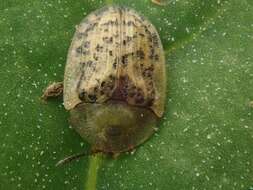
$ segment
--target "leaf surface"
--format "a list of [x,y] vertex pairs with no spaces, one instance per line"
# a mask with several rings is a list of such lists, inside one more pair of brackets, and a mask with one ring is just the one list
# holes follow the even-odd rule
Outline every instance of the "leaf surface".
[[[0,183],[0,189],[73,189],[126,190],[130,189],[161,190],[167,189],[174,190],[210,190],[214,189],[231,190],[247,190],[253,187],[253,83],[253,4],[251,0],[168,0],[167,6],[158,6],[147,0],[109,0],[105,1],[91,0],[66,1],[12,0],[5,0],[0,5],[0,131]],[[132,7],[145,16],[155,25],[159,32],[166,52],[168,84],[168,96],[165,115],[160,124],[158,133],[132,154],[123,155],[117,159],[106,158],[100,155],[87,157],[63,167],[56,168],[54,163],[68,155],[80,152],[90,147],[68,125],[68,113],[64,110],[61,98],[45,103],[40,100],[42,91],[50,82],[63,80],[63,76],[67,53],[76,25],[90,12],[108,4],[118,4]]]

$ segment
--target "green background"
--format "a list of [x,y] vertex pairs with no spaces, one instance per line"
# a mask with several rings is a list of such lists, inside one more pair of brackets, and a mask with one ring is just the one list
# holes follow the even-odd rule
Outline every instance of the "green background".
[[[134,190],[138,189],[153,190],[248,190],[253,188],[253,102],[253,61],[253,0],[169,0],[166,6],[155,5],[149,0],[116,0],[112,1],[92,0],[1,0],[0,7],[0,169],[0,189],[14,190],[19,189],[68,189],[72,190],[87,189]],[[89,12],[108,4],[120,4],[132,7],[145,16],[156,26],[161,37],[166,54],[166,65],[168,80],[168,96],[165,115],[160,125],[160,130],[147,142],[132,154],[123,155],[116,160],[98,155],[83,158],[79,161],[58,168],[54,166],[57,161],[71,154],[80,152],[90,147],[68,126],[68,114],[64,109],[61,98],[45,103],[40,101],[41,92],[51,81],[62,81],[67,52],[76,26]]]

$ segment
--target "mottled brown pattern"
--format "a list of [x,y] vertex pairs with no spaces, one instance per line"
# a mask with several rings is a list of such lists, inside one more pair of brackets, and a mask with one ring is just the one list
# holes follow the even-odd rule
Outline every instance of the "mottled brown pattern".
[[64,104],[67,109],[71,109],[81,102],[102,103],[108,100],[119,100],[124,101],[131,105],[150,107],[159,117],[163,114],[164,106],[166,77],[165,79],[165,63],[163,50],[161,42],[157,32],[152,24],[133,10],[125,7],[111,6],[99,10],[91,14],[78,26],[69,51],[67,64],[65,72],[64,91]]

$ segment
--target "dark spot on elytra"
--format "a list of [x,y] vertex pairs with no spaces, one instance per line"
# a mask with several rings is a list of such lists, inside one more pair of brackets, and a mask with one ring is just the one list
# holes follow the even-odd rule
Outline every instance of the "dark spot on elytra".
[[[148,83],[148,87],[147,85],[148,91],[152,91],[154,86],[153,82],[151,79]],[[152,77],[150,78],[152,79]]]
[[134,96],[134,100],[136,104],[143,104],[145,100],[144,99],[142,90],[139,88],[137,88],[137,90]]
[[119,22],[117,18],[115,21],[115,25],[118,26],[119,24]]
[[94,92],[97,93],[98,91],[98,87],[94,87]]
[[76,52],[77,54],[81,54],[82,52],[82,46],[81,46],[77,48],[76,47]]
[[121,60],[122,65],[125,66],[128,64],[129,56],[134,56],[135,53],[133,52],[132,52],[122,55]]
[[90,46],[90,41],[85,41],[83,45],[84,48],[89,48]]
[[121,63],[124,65],[127,65],[128,61],[128,55],[123,55],[121,59]]
[[113,67],[115,70],[117,66],[117,62],[114,62],[113,65]]
[[145,34],[141,33],[139,33],[139,36],[144,37],[145,37]]
[[87,33],[84,33],[82,32],[77,34],[77,39],[81,39],[85,37],[87,37]]
[[87,28],[86,27],[85,33],[87,33],[94,30],[95,27],[98,26],[98,23],[96,22],[92,23],[91,22]]
[[144,28],[146,34],[148,34],[148,36],[151,36],[152,34],[149,29],[146,25],[142,25]]
[[113,51],[110,50],[109,53],[110,56],[113,56]]
[[84,79],[85,81],[85,76],[83,70],[86,64],[86,62],[80,62],[79,64],[81,65],[80,69],[81,73],[81,75],[78,81],[76,89],[78,91],[81,85],[81,83]]
[[157,53],[154,57],[155,62],[156,61],[159,61],[159,55]]
[[152,41],[155,47],[158,47],[159,45],[159,40],[157,34],[153,33],[152,35],[151,33]]
[[142,76],[152,78],[154,69],[154,67],[152,64],[151,66],[147,68],[142,71]]
[[141,15],[139,15],[140,19],[141,19],[140,22],[144,22],[145,20],[145,18]]
[[133,26],[137,27],[134,21],[128,21],[127,25],[129,26]]
[[88,67],[91,67],[93,65],[93,61],[89,60],[90,61],[86,61],[88,62],[86,63]]
[[88,50],[84,50],[82,46],[78,46],[80,47],[76,48],[76,53],[80,55],[80,54],[85,55],[87,55],[91,52]]
[[88,50],[86,50],[81,53],[84,55],[89,55],[90,53],[90,51]]
[[149,69],[145,69],[142,73],[143,76],[146,77],[150,77],[148,78],[152,77],[153,73],[153,70],[152,70],[148,68]]
[[86,62],[79,62],[79,63],[81,67],[81,71],[83,69],[86,64]]
[[137,50],[136,53],[137,58],[142,59],[146,58],[145,57],[145,54],[143,50]]
[[109,75],[109,79],[110,77],[111,81],[115,81],[115,79],[116,79],[114,75]]
[[109,43],[113,43],[113,37],[110,37],[109,39]]
[[94,60],[98,61],[98,57],[99,58],[96,54],[95,52],[93,55]]
[[79,92],[79,99],[83,101],[84,99],[85,101],[86,92],[84,90],[81,90],[80,94]]
[[155,50],[154,47],[150,47],[150,51],[149,56],[150,59],[154,59],[155,54]]
[[100,95],[104,95],[105,94],[103,90],[101,90],[100,93]]
[[127,40],[128,42],[132,40],[134,38],[130,36],[127,36]]
[[96,48],[95,48],[97,52],[101,52],[103,50],[103,46],[102,46],[99,44],[97,44]]
[[110,94],[111,94],[114,87],[114,82],[116,79],[116,77],[112,75],[110,75],[106,81],[102,81],[100,84],[100,93],[101,95],[103,94],[107,94],[105,95],[110,96]]
[[104,87],[106,83],[104,80],[101,84],[101,87]]
[[89,94],[88,97],[91,102],[96,102],[97,98],[97,96],[93,94]]
[[113,43],[113,37],[108,37],[106,36],[101,39],[106,43]]
[[159,61],[159,57],[160,58],[158,54],[155,53],[155,48],[151,47],[153,48],[150,48],[150,51],[149,58],[155,60],[155,61]]
[[126,39],[123,40],[123,45],[125,45],[130,42],[132,41],[133,37],[129,36],[126,36]]

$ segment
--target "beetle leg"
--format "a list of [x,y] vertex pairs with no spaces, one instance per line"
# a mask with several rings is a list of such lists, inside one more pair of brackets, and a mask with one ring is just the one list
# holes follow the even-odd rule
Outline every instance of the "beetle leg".
[[63,165],[64,165],[74,160],[80,159],[80,158],[84,156],[88,156],[90,154],[86,152],[83,153],[75,154],[67,157],[57,162],[55,166],[57,167]]
[[53,97],[57,97],[63,94],[63,82],[55,82],[51,84],[45,89],[45,90],[41,98],[44,100],[48,100],[46,99]]

